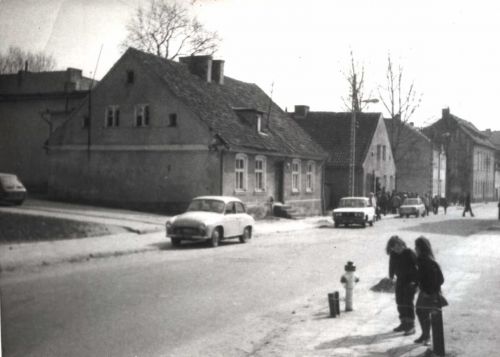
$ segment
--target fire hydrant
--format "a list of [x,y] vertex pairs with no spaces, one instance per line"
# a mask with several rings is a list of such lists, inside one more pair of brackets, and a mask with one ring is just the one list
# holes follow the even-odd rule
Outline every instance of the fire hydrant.
[[353,311],[353,290],[355,283],[359,282],[359,278],[354,275],[356,268],[352,261],[348,261],[345,267],[345,274],[343,274],[341,278],[341,282],[344,286],[346,290],[346,295],[345,302],[346,306],[345,311]]

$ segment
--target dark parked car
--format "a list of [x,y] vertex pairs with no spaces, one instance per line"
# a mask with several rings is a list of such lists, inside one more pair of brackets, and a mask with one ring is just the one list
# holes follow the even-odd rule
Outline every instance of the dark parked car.
[[0,202],[5,203],[9,203],[18,205],[22,204],[25,199],[27,195],[27,190],[15,174],[0,173]]

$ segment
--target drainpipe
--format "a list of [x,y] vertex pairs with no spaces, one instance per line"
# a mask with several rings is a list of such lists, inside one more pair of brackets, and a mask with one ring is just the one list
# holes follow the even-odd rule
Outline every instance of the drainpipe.
[[224,163],[223,165],[224,159],[224,151],[221,147],[220,154],[220,194],[222,197],[223,193],[224,183],[223,181],[224,173]]

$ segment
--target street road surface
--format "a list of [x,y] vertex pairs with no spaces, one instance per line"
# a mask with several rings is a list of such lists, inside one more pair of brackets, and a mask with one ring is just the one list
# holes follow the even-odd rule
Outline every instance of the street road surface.
[[[47,268],[39,272],[19,274],[3,274],[0,285],[2,309],[2,339],[4,356],[181,356],[226,355],[237,356],[258,355],[258,346],[264,341],[272,339],[277,327],[286,325],[295,310],[325,300],[327,292],[342,289],[339,280],[348,259],[355,263],[360,281],[354,294],[361,293],[387,275],[386,241],[393,234],[399,234],[412,247],[415,239],[422,233],[431,239],[448,281],[467,275],[471,283],[458,288],[457,295],[471,294],[471,289],[482,289],[486,282],[499,277],[498,273],[490,274],[490,269],[498,271],[498,258],[482,259],[485,265],[479,268],[475,254],[461,255],[463,260],[456,260],[451,253],[468,243],[477,248],[470,235],[486,228],[493,220],[481,219],[481,210],[476,210],[476,219],[461,218],[457,209],[451,208],[449,214],[415,219],[386,218],[365,229],[328,227],[255,238],[248,244],[228,242],[215,249],[201,244],[187,244],[174,249],[167,240],[158,246],[158,251]],[[498,297],[498,291],[483,291],[482,302]],[[482,312],[470,311],[462,319],[472,321]],[[484,321],[494,317],[482,310]],[[480,281],[482,274],[489,275],[488,279]],[[460,331],[455,336],[464,336]]]

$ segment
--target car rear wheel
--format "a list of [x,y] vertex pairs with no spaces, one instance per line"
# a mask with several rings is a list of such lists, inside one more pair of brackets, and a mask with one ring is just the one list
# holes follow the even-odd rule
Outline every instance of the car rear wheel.
[[181,239],[177,238],[171,238],[171,244],[175,247],[177,247],[181,245]]
[[338,228],[339,227],[339,223],[335,222],[334,225],[335,228]]
[[420,217],[420,211],[417,211],[416,216],[417,218]]
[[245,243],[248,242],[249,239],[251,239],[251,228],[249,227],[245,227],[245,228],[242,235],[241,235],[239,239],[241,243]]
[[210,245],[213,247],[217,247],[219,244],[221,236],[220,234],[220,230],[221,229],[217,228],[212,232],[212,235],[210,239]]

